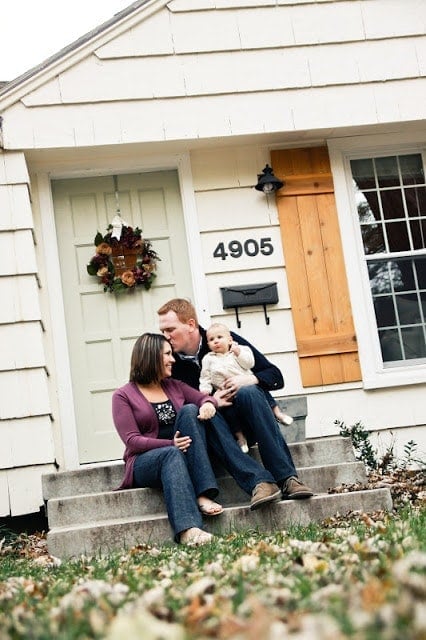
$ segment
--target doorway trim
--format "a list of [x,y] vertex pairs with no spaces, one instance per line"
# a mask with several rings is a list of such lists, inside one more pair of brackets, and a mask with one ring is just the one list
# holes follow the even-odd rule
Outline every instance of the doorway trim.
[[[63,470],[73,470],[82,466],[79,460],[76,423],[67,337],[56,230],[51,181],[58,178],[67,179],[97,175],[111,175],[115,173],[135,173],[168,170],[172,169],[177,171],[181,198],[187,244],[191,249],[188,254],[196,308],[200,310],[200,321],[204,323],[209,320],[208,309],[208,300],[205,286],[200,238],[190,159],[189,153],[175,155],[144,157],[143,162],[136,165],[130,162],[129,158],[117,159],[117,166],[100,167],[88,170],[77,170],[73,169],[57,172],[46,167],[46,171],[39,171],[32,175],[36,179],[40,211],[39,221],[43,242],[43,266],[48,294],[48,312],[50,316],[53,359],[54,363],[57,395],[54,406],[59,418],[59,434],[55,434],[56,456]],[[58,445],[62,450],[59,456]]]

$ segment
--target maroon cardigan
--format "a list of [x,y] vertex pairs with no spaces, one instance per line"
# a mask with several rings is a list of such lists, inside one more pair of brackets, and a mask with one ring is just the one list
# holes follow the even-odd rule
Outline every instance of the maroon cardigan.
[[[133,488],[133,468],[135,459],[137,455],[151,449],[168,446],[173,446],[173,440],[163,439],[158,439],[159,425],[157,416],[151,404],[142,394],[134,382],[130,382],[114,392],[112,399],[112,410],[113,420],[118,433],[125,445],[125,451],[123,457],[125,464],[125,474],[119,489]],[[217,406],[216,401],[213,397],[199,391],[180,381],[168,377],[161,384],[166,395],[171,401],[177,413],[186,404],[194,404],[199,407],[206,402],[210,402]]]

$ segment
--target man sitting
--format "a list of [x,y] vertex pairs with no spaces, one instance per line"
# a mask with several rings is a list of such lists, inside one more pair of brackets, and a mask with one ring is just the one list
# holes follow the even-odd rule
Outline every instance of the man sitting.
[[[233,461],[233,469],[228,470],[241,487],[246,471],[245,461],[254,460],[242,453],[231,432],[242,429],[250,445],[257,443],[264,468],[269,472],[278,486],[284,499],[302,499],[312,497],[313,491],[299,480],[288,446],[283,437],[262,389],[270,391],[284,387],[284,382],[280,370],[246,340],[231,331],[232,338],[240,344],[249,346],[254,354],[255,362],[250,375],[238,374],[227,379],[223,388],[214,392],[220,412],[231,428],[221,433],[221,437],[226,439],[227,456]],[[206,338],[206,331],[199,324],[194,306],[188,300],[177,298],[167,302],[158,310],[160,331],[171,343],[176,361],[173,366],[172,376],[198,389],[200,380],[201,360],[209,350]],[[273,493],[273,488],[263,486],[262,491]]]

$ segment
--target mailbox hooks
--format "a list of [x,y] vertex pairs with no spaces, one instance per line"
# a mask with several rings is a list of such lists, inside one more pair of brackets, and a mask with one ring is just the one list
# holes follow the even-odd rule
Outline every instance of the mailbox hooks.
[[270,283],[266,283],[247,285],[220,288],[222,296],[223,304],[223,309],[231,308],[235,308],[237,327],[241,328],[241,322],[239,318],[238,311],[239,307],[258,306],[263,306],[266,326],[270,324],[270,318],[268,317],[266,308],[267,304],[276,304],[278,301],[277,284],[274,282]]
[[[262,304],[264,312],[266,326],[270,324],[270,319],[268,315],[267,316],[266,304]],[[235,307],[236,323],[238,328],[242,327],[241,326],[241,322],[239,318],[238,309],[238,307]]]

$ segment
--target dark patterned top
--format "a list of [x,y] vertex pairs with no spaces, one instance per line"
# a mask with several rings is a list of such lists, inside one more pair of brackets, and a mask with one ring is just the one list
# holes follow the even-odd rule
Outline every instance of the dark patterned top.
[[174,425],[176,417],[176,412],[171,401],[169,400],[163,402],[151,403],[159,422],[159,430],[158,439],[173,439],[174,433]]

